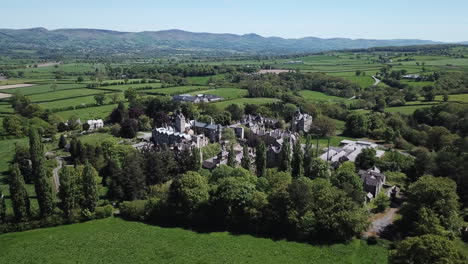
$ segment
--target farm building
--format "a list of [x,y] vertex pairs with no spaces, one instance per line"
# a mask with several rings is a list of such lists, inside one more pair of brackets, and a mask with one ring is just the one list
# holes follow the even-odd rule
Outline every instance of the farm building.
[[380,158],[385,154],[385,151],[377,149],[380,146],[374,143],[365,141],[360,141],[344,140],[339,143],[343,146],[341,147],[330,147],[325,153],[320,156],[321,159],[333,163],[340,163],[348,161],[354,162],[357,156],[361,153],[363,149],[372,148],[376,150],[376,156]]
[[193,103],[208,102],[213,102],[218,101],[223,99],[223,98],[216,95],[208,94],[199,94],[195,96],[194,95],[186,94],[180,94],[182,95],[177,95],[173,96],[173,100],[175,101],[182,102],[189,102]]
[[263,69],[259,71],[258,74],[275,74],[286,73],[295,72],[292,70],[276,69]]
[[412,80],[416,79],[420,79],[421,77],[420,75],[416,74],[408,74],[401,77],[404,79],[414,79]]
[[104,123],[102,119],[98,119],[96,120],[88,120],[87,123],[90,127],[89,126],[89,130],[95,130],[103,127],[104,125]]
[[386,181],[386,177],[385,175],[381,173],[379,169],[375,167],[372,168],[367,170],[360,170],[359,173],[363,182],[364,190],[367,193],[366,196],[367,199],[370,200],[374,198],[379,194],[383,187]]

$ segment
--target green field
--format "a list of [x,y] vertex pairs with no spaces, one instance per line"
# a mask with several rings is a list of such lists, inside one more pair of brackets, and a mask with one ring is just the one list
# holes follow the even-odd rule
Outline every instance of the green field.
[[67,107],[73,106],[88,105],[92,105],[96,102],[93,95],[89,96],[75,98],[58,100],[47,102],[42,103],[38,104],[45,108],[51,109]]
[[[394,112],[408,115],[413,114],[413,113],[416,109],[429,107],[442,103],[444,103],[443,98],[443,96],[439,95],[437,96],[436,96],[434,101],[426,102],[428,101],[417,101],[407,102],[405,106],[392,107],[388,107],[384,110],[387,112]],[[468,103],[468,94],[456,94],[452,95],[449,95],[449,99],[448,102]]]
[[148,87],[156,88],[160,88],[161,87],[161,83],[144,83],[142,84],[132,84],[114,85],[104,86],[100,86],[99,89],[109,89],[117,91],[125,91],[129,89],[129,88],[140,89]]
[[201,85],[205,85],[209,84],[209,80],[211,79],[213,81],[219,80],[223,78],[224,78],[225,75],[223,74],[217,74],[219,75],[207,76],[193,77],[189,77],[187,78],[190,83],[195,84]]
[[214,105],[215,105],[223,109],[232,104],[237,104],[241,105],[248,104],[255,104],[260,105],[270,103],[278,102],[281,100],[274,98],[238,98],[240,99],[227,100],[214,103]]
[[248,91],[244,89],[234,88],[215,88],[217,89],[213,89],[200,91],[190,93],[191,95],[204,94],[210,94],[217,95],[225,99],[230,99],[241,98],[247,95]]
[[347,98],[340,97],[328,95],[324,93],[315,91],[305,90],[303,90],[299,92],[305,99],[313,101],[332,101],[336,102],[347,101]]
[[[43,102],[57,100],[83,96],[101,94],[105,92],[105,91],[94,89],[71,89],[69,90],[65,90],[45,93],[28,96],[31,100],[31,102]],[[80,98],[76,100],[80,101],[82,99]]]
[[[17,91],[21,91],[22,94],[27,95],[45,93],[50,94],[48,93],[53,93],[53,89],[51,87],[52,84],[39,84],[41,85],[37,85],[26,87],[7,89],[1,90],[1,92],[10,93],[14,93]],[[85,86],[84,84],[57,84],[56,91],[58,92],[64,90],[82,88],[86,87]]]
[[364,241],[356,240],[348,244],[336,244],[332,246],[314,246],[300,243],[257,238],[247,235],[232,235],[226,232],[201,234],[177,228],[162,228],[135,222],[129,222],[116,218],[110,218],[85,223],[0,235],[0,260],[4,263],[318,263],[387,263],[387,250],[385,246],[369,246]]
[[92,107],[84,108],[75,110],[71,110],[54,113],[57,116],[63,119],[63,120],[67,120],[71,115],[75,115],[81,118],[81,120],[96,119],[102,118],[103,119],[107,117],[117,105],[115,104],[110,104],[112,105],[108,105]]
[[103,142],[104,140],[112,138],[118,140],[116,141],[122,140],[122,138],[118,138],[113,136],[113,135],[105,133],[93,133],[85,135],[79,137],[79,140],[84,144],[90,144],[95,145]]
[[206,90],[209,89],[209,86],[175,86],[177,87],[172,87],[162,88],[147,90],[142,90],[142,92],[147,93],[151,93],[167,95],[173,95],[186,93],[199,90],[200,91]]

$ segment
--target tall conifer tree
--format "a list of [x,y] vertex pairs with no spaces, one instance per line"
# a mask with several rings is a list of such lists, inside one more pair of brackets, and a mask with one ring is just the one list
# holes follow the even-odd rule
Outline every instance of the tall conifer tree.
[[30,202],[29,197],[27,191],[25,187],[25,183],[19,167],[17,163],[12,165],[9,181],[10,197],[16,221],[20,222],[21,221],[26,220],[27,217],[30,216]]
[[303,176],[303,153],[301,143],[299,138],[298,137],[295,144],[293,149],[292,168],[291,173],[293,178],[298,178],[302,176]]
[[40,212],[41,217],[45,217],[51,215],[53,210],[53,198],[52,191],[47,174],[45,163],[44,154],[44,148],[42,143],[41,138],[36,128],[31,128],[29,133],[30,155],[31,160],[32,164],[32,176],[34,181],[35,189],[38,201]]
[[256,168],[257,176],[260,177],[264,177],[266,172],[266,162],[267,164],[266,155],[266,149],[265,145],[263,141],[259,141],[261,142],[257,145],[256,152]]
[[247,169],[245,170],[250,170],[251,161],[248,148],[247,145],[244,145],[243,148],[243,156],[241,160],[241,164],[242,168]]

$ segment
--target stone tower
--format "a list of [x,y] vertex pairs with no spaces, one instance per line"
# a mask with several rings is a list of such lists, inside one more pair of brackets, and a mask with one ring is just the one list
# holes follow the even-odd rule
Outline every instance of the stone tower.
[[178,113],[176,116],[175,124],[175,128],[177,132],[179,132],[184,133],[186,128],[185,116],[181,113]]

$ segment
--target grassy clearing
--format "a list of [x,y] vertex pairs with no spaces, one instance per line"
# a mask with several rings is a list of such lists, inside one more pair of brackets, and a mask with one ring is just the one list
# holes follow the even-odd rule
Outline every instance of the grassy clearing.
[[114,137],[113,135],[106,133],[93,133],[85,135],[79,137],[79,140],[83,143],[95,145],[94,144],[102,143],[105,140],[111,138],[115,139],[118,141],[122,139],[120,138]]
[[8,164],[13,157],[15,148],[15,144],[26,145],[28,144],[28,139],[26,138],[22,138],[18,139],[14,139],[0,140],[0,175],[8,170]]
[[[66,99],[72,97],[76,97],[90,95],[94,95],[103,93],[105,91],[94,89],[88,89],[82,88],[84,89],[74,89],[64,90],[39,94],[28,96],[31,101],[34,102],[43,102],[55,100]],[[76,100],[80,101],[80,98]]]
[[305,90],[303,90],[299,92],[305,99],[313,101],[336,101],[340,102],[343,101],[347,101],[347,98],[340,97],[328,95],[324,93],[315,91]]
[[131,88],[139,89],[149,87],[155,88],[159,88],[161,87],[161,83],[145,83],[141,84],[129,84],[117,85],[101,86],[98,88],[105,89],[111,89],[117,91],[125,91]]
[[155,89],[147,90],[142,90],[142,92],[147,93],[152,93],[168,95],[173,95],[186,93],[194,91],[201,91],[206,90],[210,88],[209,86],[179,86],[175,87],[171,87]]
[[224,78],[225,75],[223,74],[217,74],[219,75],[207,76],[193,77],[189,77],[187,78],[190,83],[195,84],[201,85],[205,85],[209,84],[210,79],[213,81],[219,80]]
[[[27,95],[31,95],[41,93],[53,93],[53,91],[51,87],[52,84],[40,84],[38,85],[34,85],[34,86],[18,88],[8,89],[2,90],[2,92],[9,93],[14,93],[19,90],[22,94]],[[65,90],[85,88],[85,84],[57,84],[56,92],[57,90],[57,92]]]
[[243,89],[235,88],[216,88],[218,89],[213,89],[201,91],[194,92],[190,93],[191,95],[204,94],[210,94],[217,95],[223,98],[228,99],[242,98],[248,94],[248,91]]
[[81,118],[81,120],[97,119],[102,118],[106,118],[112,111],[118,105],[116,104],[110,104],[112,105],[108,105],[92,107],[84,108],[75,110],[71,110],[54,113],[55,115],[59,117],[63,120],[67,120],[71,115],[75,115]]
[[387,248],[381,245],[369,246],[364,241],[356,240],[348,244],[338,244],[330,246],[315,246],[299,243],[258,238],[246,235],[232,235],[226,232],[201,234],[177,228],[162,228],[135,222],[127,222],[117,218],[109,218],[85,223],[0,235],[0,243],[2,247],[0,254],[0,259],[6,263],[318,263],[387,263]]
[[[431,107],[438,104],[443,103],[444,103],[442,95],[437,95],[434,101],[426,102],[428,101],[417,101],[407,102],[405,106],[393,107],[388,107],[384,110],[387,112],[395,112],[403,114],[409,115],[413,114],[416,109],[423,108]],[[448,102],[468,103],[468,94],[456,94],[452,95],[449,95],[449,99]]]
[[238,98],[240,99],[227,100],[214,103],[218,107],[223,109],[232,104],[237,104],[241,105],[248,104],[253,104],[260,105],[270,103],[278,102],[281,100],[274,98]]
[[85,105],[92,105],[96,102],[93,95],[89,96],[82,97],[67,99],[59,100],[48,102],[40,103],[41,106],[47,109],[61,108],[65,107]]

